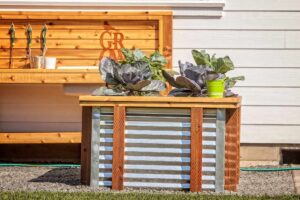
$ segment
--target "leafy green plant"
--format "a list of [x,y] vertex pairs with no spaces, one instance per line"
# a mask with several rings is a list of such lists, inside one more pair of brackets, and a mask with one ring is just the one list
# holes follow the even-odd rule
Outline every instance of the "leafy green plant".
[[221,57],[217,58],[215,53],[211,56],[204,50],[199,51],[197,50],[192,50],[192,54],[195,62],[198,66],[204,65],[211,69],[209,73],[208,79],[211,80],[223,78],[225,78],[225,84],[228,88],[232,88],[238,80],[245,80],[244,76],[241,76],[229,78],[224,75],[229,71],[234,70],[234,65],[232,61],[229,56]]
[[163,71],[163,75],[166,80],[175,88],[168,95],[175,96],[207,96],[207,88],[206,84],[207,80],[225,79],[225,96],[234,96],[235,94],[230,91],[230,88],[234,87],[237,81],[246,79],[242,76],[234,77],[230,78],[225,75],[229,71],[234,70],[234,65],[232,61],[229,56],[221,57],[217,58],[216,54],[210,55],[204,50],[199,51],[197,50],[192,50],[192,54],[195,61],[196,65],[188,62],[184,63],[179,62],[180,76],[174,77],[166,71]]
[[[135,54],[128,54],[128,62],[124,62],[119,63],[114,60],[110,58],[103,58],[99,66],[100,72],[102,79],[106,81],[106,87],[101,87],[97,89],[93,93],[93,95],[104,96],[115,96],[150,95],[159,95],[159,92],[165,89],[165,83],[159,80],[152,80],[152,74],[148,62],[141,59],[139,59],[143,56]],[[129,62],[130,58],[131,62]]]
[[162,71],[167,62],[166,58],[157,51],[151,54],[150,57],[147,57],[142,51],[138,49],[134,50],[130,50],[125,48],[122,48],[121,51],[125,59],[125,60],[119,62],[122,64],[133,64],[136,62],[140,62],[140,61],[148,63],[149,66],[152,74],[152,79],[155,80],[159,80],[164,81],[163,74],[162,76]]
[[199,50],[192,50],[192,54],[195,61],[198,66],[199,66],[203,65],[208,67],[213,70],[211,72],[217,73],[224,74],[231,70],[234,70],[234,65],[232,61],[229,56],[221,57],[217,58],[215,53],[211,57],[205,50],[197,51]]

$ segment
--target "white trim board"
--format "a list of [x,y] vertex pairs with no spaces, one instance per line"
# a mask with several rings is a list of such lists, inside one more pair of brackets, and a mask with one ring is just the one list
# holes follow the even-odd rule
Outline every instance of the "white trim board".
[[227,11],[237,11],[235,10],[242,11],[289,11],[287,12],[294,11],[299,11],[300,9],[300,1],[298,0],[227,0],[226,2],[226,6],[224,9]]
[[101,7],[110,6],[124,6],[143,7],[147,6],[156,7],[194,7],[192,8],[199,7],[225,7],[225,0],[84,0],[86,1],[78,0],[10,0],[0,1],[0,5],[18,5],[25,6],[23,5],[44,6],[103,6]]
[[109,11],[110,12],[116,12],[151,11],[173,11],[173,17],[209,17],[214,18],[221,17],[223,12],[223,8],[225,4],[225,0],[140,0],[89,0],[85,1],[79,0],[64,0],[60,1],[56,0],[15,0],[11,1],[7,0],[3,1],[0,0],[0,11],[65,11],[63,12],[72,11],[97,12]]

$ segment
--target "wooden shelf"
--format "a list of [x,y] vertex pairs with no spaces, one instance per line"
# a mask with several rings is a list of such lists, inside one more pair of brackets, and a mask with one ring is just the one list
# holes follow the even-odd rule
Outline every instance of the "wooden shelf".
[[8,83],[15,84],[25,83],[30,84],[52,84],[56,83],[61,84],[72,84],[81,83],[98,84],[105,83],[101,79],[98,69],[58,69],[54,70],[44,69],[0,69],[0,84],[6,84]]
[[81,132],[42,132],[38,133],[34,132],[32,133],[0,133],[0,144],[50,144],[75,143],[81,143]]
[[124,96],[126,97],[118,96],[96,96],[84,95],[79,98],[81,106],[115,106],[115,105],[128,107],[176,107],[180,108],[189,107],[215,108],[235,108],[240,107],[241,97],[218,98],[200,97],[173,97],[161,96],[157,97],[149,96],[145,97],[139,96]]

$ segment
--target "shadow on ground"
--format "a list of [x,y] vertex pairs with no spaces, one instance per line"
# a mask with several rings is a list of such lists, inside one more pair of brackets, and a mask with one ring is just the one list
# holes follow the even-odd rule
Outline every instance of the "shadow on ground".
[[73,186],[80,185],[80,168],[55,168],[36,178],[30,180],[29,182],[38,182],[61,183]]

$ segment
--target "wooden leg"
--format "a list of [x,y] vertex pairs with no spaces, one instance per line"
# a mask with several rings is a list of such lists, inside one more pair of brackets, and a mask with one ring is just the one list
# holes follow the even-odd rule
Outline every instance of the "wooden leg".
[[113,137],[113,151],[112,172],[112,189],[115,190],[123,190],[124,186],[123,184],[124,182],[124,154],[125,143],[124,139],[125,121],[125,116],[126,114],[125,107],[119,106],[115,106],[114,109],[114,123],[113,128],[114,132]]
[[226,140],[225,149],[225,188],[226,190],[235,191],[237,190],[238,175],[239,159],[239,127],[240,119],[239,121],[240,115],[239,108],[235,109],[227,109],[226,112],[226,129],[225,142]]
[[202,139],[202,134],[203,114],[203,109],[201,108],[192,108],[191,111],[191,151],[190,172],[190,188],[191,192],[198,192],[202,191]]
[[237,184],[239,184],[240,176],[240,129],[241,125],[240,127],[241,121],[241,107],[239,107],[238,110],[238,122],[237,127],[238,127],[237,129],[238,133],[237,131],[238,138],[237,143],[238,141],[237,148],[238,146],[238,150],[237,154],[238,152],[237,161],[238,162],[237,169]]
[[81,152],[81,183],[84,185],[89,185],[90,183],[90,179],[91,159],[91,144],[92,118],[92,107],[83,107],[82,110],[82,133]]

